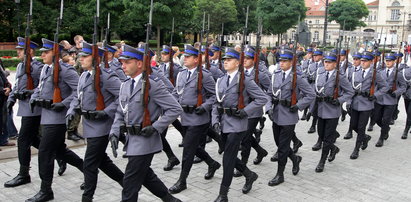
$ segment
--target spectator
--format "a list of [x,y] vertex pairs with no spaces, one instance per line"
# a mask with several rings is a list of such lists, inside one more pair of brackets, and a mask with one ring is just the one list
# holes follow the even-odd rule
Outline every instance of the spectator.
[[263,61],[266,67],[270,67],[269,66],[267,59],[267,47],[263,46],[262,46],[260,54],[260,61]]
[[15,146],[15,143],[12,143],[8,141],[8,135],[7,133],[3,133],[3,128],[4,124],[3,123],[7,121],[4,117],[7,117],[7,110],[4,106],[5,102],[7,99],[11,90],[11,85],[7,79],[6,77],[6,73],[3,66],[3,63],[0,58],[0,110],[1,108],[2,112],[0,115],[0,146]]
[[277,63],[277,48],[275,47],[273,47],[267,57],[267,59],[269,66],[274,65]]

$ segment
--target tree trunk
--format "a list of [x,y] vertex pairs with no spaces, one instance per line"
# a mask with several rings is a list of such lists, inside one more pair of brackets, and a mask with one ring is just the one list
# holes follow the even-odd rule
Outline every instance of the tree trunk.
[[157,25],[157,56],[156,60],[159,61],[160,51],[160,45],[161,41],[160,36],[161,29],[160,25]]

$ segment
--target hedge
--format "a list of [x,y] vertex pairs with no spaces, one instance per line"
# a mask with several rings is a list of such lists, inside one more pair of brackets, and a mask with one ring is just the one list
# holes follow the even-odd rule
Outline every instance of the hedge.
[[[17,51],[15,50],[0,50],[0,57],[5,56],[17,57]],[[41,52],[37,50],[36,49],[35,54],[36,56],[40,56],[41,54]]]
[[[6,59],[2,58],[3,64],[5,68],[7,68],[16,67],[21,60],[20,60],[16,58]],[[42,59],[41,58],[37,58],[35,59],[39,61],[42,62]]]

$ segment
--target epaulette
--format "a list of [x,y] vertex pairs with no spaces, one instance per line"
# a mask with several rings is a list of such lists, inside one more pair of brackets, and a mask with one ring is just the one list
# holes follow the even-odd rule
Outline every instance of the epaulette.
[[276,74],[281,72],[281,69],[277,69],[279,70],[275,70],[274,73]]
[[152,80],[157,82],[160,81],[160,78],[156,76],[152,75],[151,75],[148,77]]
[[104,71],[109,74],[113,73],[113,70],[109,68],[102,68],[103,70]]
[[[205,68],[203,68],[202,71],[207,73],[211,73],[209,72],[211,71]],[[210,67],[211,69],[211,66]]]
[[254,75],[249,74],[245,74],[245,77],[250,77],[254,78]]

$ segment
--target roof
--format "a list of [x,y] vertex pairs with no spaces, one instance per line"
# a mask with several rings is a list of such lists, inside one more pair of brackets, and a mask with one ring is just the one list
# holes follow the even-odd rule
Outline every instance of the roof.
[[306,16],[325,16],[325,11],[315,11],[309,10],[306,12]]
[[379,4],[379,0],[377,0],[372,2],[371,2],[366,5],[368,6],[378,6]]

